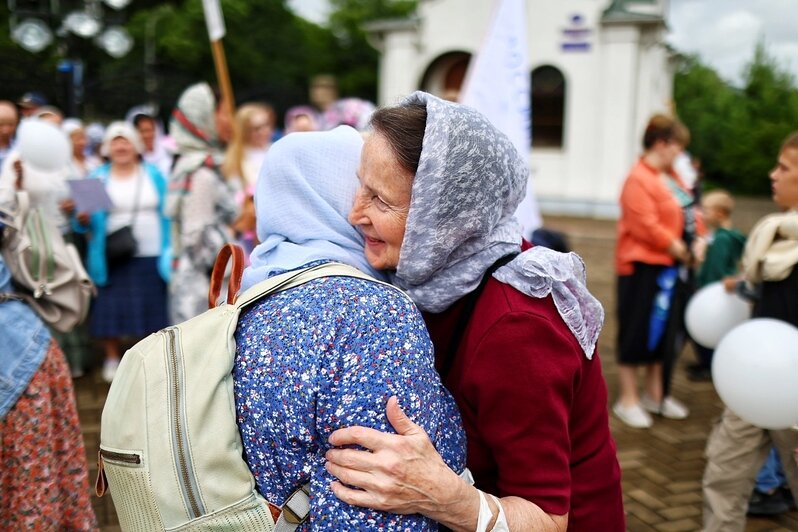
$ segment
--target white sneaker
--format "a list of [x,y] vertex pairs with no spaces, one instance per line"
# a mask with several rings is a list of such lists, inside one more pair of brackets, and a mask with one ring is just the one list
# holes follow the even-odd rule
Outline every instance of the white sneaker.
[[617,402],[613,407],[613,411],[616,416],[627,425],[636,428],[648,428],[652,426],[653,421],[650,415],[642,408],[640,404],[636,404],[631,406],[624,406]]
[[689,409],[681,402],[670,396],[666,396],[663,400],[661,404],[656,403],[655,401],[646,395],[642,395],[641,400],[642,406],[649,412],[657,414],[669,419],[681,420],[689,417]]
[[118,359],[105,359],[102,370],[102,377],[105,382],[110,384],[114,378],[120,362]]

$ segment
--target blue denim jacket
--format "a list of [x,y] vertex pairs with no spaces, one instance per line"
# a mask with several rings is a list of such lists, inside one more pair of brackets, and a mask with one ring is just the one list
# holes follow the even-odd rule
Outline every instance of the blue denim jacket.
[[[48,349],[51,334],[48,329],[31,308],[21,301],[13,300],[0,301],[0,419],[3,419],[19,398],[40,366]],[[0,256],[0,293],[12,293],[10,272]]]

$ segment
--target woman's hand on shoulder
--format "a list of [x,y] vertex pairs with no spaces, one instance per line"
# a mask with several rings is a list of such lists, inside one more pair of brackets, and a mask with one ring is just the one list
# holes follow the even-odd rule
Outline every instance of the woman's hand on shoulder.
[[[347,504],[400,514],[420,513],[437,520],[439,513],[450,513],[454,506],[463,504],[462,490],[468,487],[445,463],[434,447],[424,429],[410,420],[399,406],[396,397],[390,397],[387,406],[387,417],[398,434],[391,434],[364,427],[350,427],[337,430],[330,435],[329,441],[335,448],[326,452],[326,469],[339,480],[331,484],[332,491],[341,500]],[[339,447],[357,445],[368,450],[346,449]]]
[[[331,484],[331,489],[338,498],[347,504],[400,514],[420,513],[456,531],[473,531],[478,524],[480,503],[478,490],[468,484],[448,467],[437,452],[423,429],[407,418],[399,406],[396,398],[392,397],[387,404],[387,417],[398,434],[389,434],[365,427],[348,427],[331,433],[329,441],[333,446],[358,445],[367,450],[335,448],[327,451],[325,467],[329,473],[339,479]],[[537,505],[518,497],[501,498],[509,530],[534,530],[563,532],[567,529],[568,515],[547,514]],[[495,505],[491,505],[492,518],[488,526],[489,530],[499,513]]]

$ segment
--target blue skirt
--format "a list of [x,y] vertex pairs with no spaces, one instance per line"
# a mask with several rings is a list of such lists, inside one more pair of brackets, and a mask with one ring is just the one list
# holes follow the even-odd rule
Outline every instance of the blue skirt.
[[142,337],[168,326],[167,307],[167,286],[160,276],[157,269],[158,257],[136,257],[124,263],[109,269],[107,286],[98,287],[98,295],[92,307],[90,319],[90,332],[93,337],[101,338],[126,336]]

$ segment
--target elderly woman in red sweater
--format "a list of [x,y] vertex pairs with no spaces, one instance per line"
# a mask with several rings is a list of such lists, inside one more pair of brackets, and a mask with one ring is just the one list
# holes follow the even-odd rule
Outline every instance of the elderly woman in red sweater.
[[[512,215],[524,195],[528,170],[509,140],[474,110],[418,91],[396,107],[378,110],[372,118],[373,132],[364,145],[359,173],[361,187],[349,220],[365,234],[365,256],[372,266],[386,271],[392,282],[405,290],[422,311],[435,347],[437,369],[459,405],[468,441],[467,464],[476,482],[472,487],[446,467],[423,430],[406,417],[393,397],[387,404],[387,414],[398,434],[387,434],[363,427],[352,427],[333,432],[329,441],[338,448],[327,451],[328,470],[341,481],[331,485],[336,495],[347,503],[400,513],[421,513],[454,530],[624,530],[620,472],[608,427],[607,392],[595,346],[603,319],[603,308],[586,289],[584,265],[578,256],[536,247],[522,252],[521,227]],[[342,447],[352,444],[362,445],[371,452]]]
[[[681,328],[685,289],[691,260],[690,241],[702,228],[692,196],[671,166],[687,144],[689,136],[686,128],[674,118],[656,114],[648,121],[643,140],[644,153],[632,169],[623,186],[620,199],[621,215],[619,220],[616,252],[618,333],[619,396],[613,410],[617,417],[632,427],[647,428],[652,425],[651,412],[674,419],[687,418],[688,408],[667,394],[668,375],[663,376],[663,365],[674,362]],[[638,393],[637,371],[642,366],[646,368],[645,392],[641,397]]]

